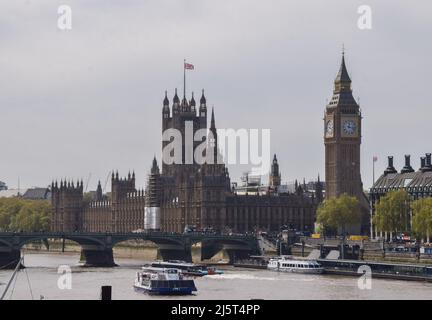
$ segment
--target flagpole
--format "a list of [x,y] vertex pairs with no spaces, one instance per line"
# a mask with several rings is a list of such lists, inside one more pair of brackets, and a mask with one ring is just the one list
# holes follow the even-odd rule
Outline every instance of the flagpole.
[[375,183],[375,159],[373,156],[373,186]]
[[185,69],[186,59],[184,59],[184,67],[183,65],[184,69],[184,97],[185,99],[186,85],[186,80],[185,73],[186,67]]

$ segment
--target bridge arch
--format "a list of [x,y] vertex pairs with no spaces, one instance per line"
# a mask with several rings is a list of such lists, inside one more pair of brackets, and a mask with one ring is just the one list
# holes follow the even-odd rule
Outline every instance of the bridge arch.
[[51,233],[0,233],[0,267],[10,263],[15,260],[19,260],[21,247],[28,243],[43,239],[67,239],[78,243],[82,249],[82,260],[85,261],[85,266],[105,266],[103,267],[115,266],[113,255],[113,247],[122,242],[129,240],[146,240],[155,243],[163,260],[177,260],[192,261],[192,245],[201,242],[201,256],[205,259],[210,259],[218,252],[225,249],[229,256],[230,262],[234,262],[235,258],[257,253],[257,243],[255,238],[242,236],[210,235],[198,233],[194,234],[178,234],[159,232],[129,233],[116,234],[102,233]]
[[109,243],[105,242],[103,238],[99,236],[95,236],[78,234],[46,233],[0,233],[0,267],[5,266],[9,269],[12,264],[14,269],[21,256],[21,249],[27,244],[43,240],[54,239],[64,239],[72,241],[81,246],[81,259],[84,263],[84,266],[97,266],[101,265],[108,266],[113,266],[114,262],[112,256],[112,251]]
[[246,240],[233,238],[207,238],[205,237],[199,241],[194,242],[196,243],[201,242],[201,260],[209,260],[222,251],[225,251],[228,255],[229,263],[233,263],[237,259],[244,258],[250,255],[256,253],[256,247],[250,242]]
[[177,260],[192,261],[190,249],[190,245],[187,244],[181,236],[167,236],[166,234],[150,233],[134,233],[123,235],[113,236],[113,247],[122,242],[130,240],[140,240],[149,241],[153,243],[157,246],[158,254],[164,260]]

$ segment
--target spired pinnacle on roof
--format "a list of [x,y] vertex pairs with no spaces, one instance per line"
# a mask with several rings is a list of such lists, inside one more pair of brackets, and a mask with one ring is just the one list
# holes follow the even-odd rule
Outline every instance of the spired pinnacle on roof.
[[216,128],[215,123],[214,111],[214,107],[212,107],[211,119],[211,123],[210,127],[211,129],[215,129]]
[[165,91],[165,97],[163,101],[163,106],[169,106],[169,101],[167,97],[167,91]]
[[177,88],[175,88],[175,94],[173,100],[174,103],[179,103],[180,102],[179,98],[177,94]]
[[204,93],[204,89],[202,89],[202,95],[200,100],[200,104],[203,105],[207,104],[206,103],[206,99]]
[[103,199],[103,191],[102,189],[100,180],[99,179],[97,188],[96,193],[96,201],[102,201]]
[[350,78],[346,67],[344,55],[344,50],[342,53],[342,59],[340,68],[335,80],[335,83],[339,83],[344,82],[351,83],[351,79]]
[[183,97],[182,99],[181,106],[183,107],[183,111],[187,111],[186,110],[189,105],[188,106],[188,102],[186,98],[187,97]]
[[358,108],[360,108],[352,95],[351,82],[346,66],[344,52],[342,52],[342,58],[340,67],[337,75],[334,81],[334,85],[333,96],[331,100],[328,105],[329,107],[348,106]]
[[156,156],[154,156],[152,164],[151,173],[152,174],[159,174],[159,168],[157,162]]
[[194,92],[192,92],[192,97],[190,101],[190,105],[192,106],[196,106],[196,103],[194,97]]

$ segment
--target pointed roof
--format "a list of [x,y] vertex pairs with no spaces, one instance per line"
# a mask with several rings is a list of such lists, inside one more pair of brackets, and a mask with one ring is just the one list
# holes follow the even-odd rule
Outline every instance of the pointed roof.
[[188,107],[189,105],[187,100],[184,96],[181,103],[182,108],[183,106],[182,110],[185,111],[189,110],[188,109]]
[[351,82],[346,66],[344,56],[344,51],[342,54],[342,59],[340,68],[335,80],[335,82]]
[[179,103],[180,102],[179,98],[177,94],[177,88],[175,88],[175,94],[173,100],[174,103]]
[[163,101],[163,106],[169,106],[169,101],[167,97],[167,91],[165,91],[165,97]]
[[215,125],[214,111],[214,107],[212,107],[211,119],[211,123],[210,127],[211,129],[215,129],[216,128]]
[[190,101],[190,104],[191,106],[195,106],[196,104],[194,97],[194,92],[192,92],[192,97]]
[[204,93],[204,89],[202,89],[202,95],[200,100],[200,104],[203,105],[207,104],[206,103],[206,99]]
[[151,173],[154,174],[158,174],[159,172],[159,168],[157,163],[156,156],[154,156],[152,164]]
[[344,53],[342,53],[342,58],[340,67],[338,73],[334,82],[334,87],[332,99],[327,103],[327,108],[336,108],[341,107],[345,108],[346,107],[359,109],[359,106],[355,100],[352,94],[351,84],[351,80],[348,74],[345,62]]

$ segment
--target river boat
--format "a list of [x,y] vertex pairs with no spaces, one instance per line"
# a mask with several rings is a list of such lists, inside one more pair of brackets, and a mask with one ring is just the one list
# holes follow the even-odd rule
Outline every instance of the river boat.
[[223,274],[223,271],[211,266],[200,265],[192,263],[179,260],[169,260],[167,261],[160,261],[154,262],[150,265],[154,267],[169,268],[175,268],[181,270],[181,274],[188,276],[199,277],[208,275],[212,275]]
[[134,288],[136,291],[150,294],[167,295],[189,295],[198,292],[193,279],[184,279],[184,277],[180,270],[173,268],[164,268],[148,266],[144,266],[140,272],[137,272],[134,284]]
[[315,260],[298,260],[288,257],[280,257],[276,258],[271,258],[268,263],[267,269],[275,271],[286,272],[298,273],[309,274],[320,274],[324,272],[324,268]]

